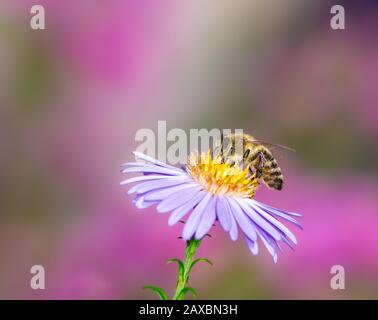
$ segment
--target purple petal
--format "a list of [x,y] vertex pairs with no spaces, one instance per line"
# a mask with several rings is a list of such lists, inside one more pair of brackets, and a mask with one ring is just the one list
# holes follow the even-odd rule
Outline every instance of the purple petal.
[[264,245],[265,246],[272,257],[275,264],[277,261],[277,252],[276,252],[278,248],[276,240],[272,237],[266,232],[261,228],[258,228],[258,234],[262,241]]
[[283,211],[281,210],[279,210],[258,202],[254,200],[250,200],[252,201],[260,208],[268,214],[280,217],[285,220],[290,222],[294,224],[301,229],[303,229],[300,223],[290,216]]
[[197,186],[197,184],[191,183],[183,183],[185,184],[181,184],[161,189],[154,190],[145,195],[145,199],[149,201],[154,201],[163,200],[172,194],[177,192],[181,190],[192,188]]
[[246,236],[246,240],[249,248],[252,253],[252,254],[257,255],[258,253],[258,243],[257,241],[253,241],[247,237]]
[[294,251],[295,249],[295,244],[289,239],[285,237],[281,240],[288,245],[290,249]]
[[160,212],[167,212],[175,209],[181,206],[190,200],[198,193],[201,188],[200,186],[199,186],[188,189],[185,189],[172,194],[162,201],[157,207],[157,211]]
[[144,166],[147,164],[144,162],[128,162],[123,164],[122,163],[121,167],[137,167]]
[[158,180],[143,182],[131,188],[128,192],[128,194],[131,194],[137,192],[138,194],[143,193],[145,193],[153,190],[158,189],[169,187],[182,184],[191,181],[193,181],[186,177],[175,177],[175,179],[168,179]]
[[185,173],[185,170],[184,170],[170,166],[162,166],[154,164],[143,162],[128,162],[121,165],[122,168],[121,172],[125,173],[127,169],[132,168],[142,168],[140,167],[149,168],[160,168],[168,170],[175,174],[181,174]]
[[[292,232],[284,225],[276,219],[257,206],[252,202],[250,202],[250,204],[255,211],[257,212],[272,224],[276,227],[289,238],[292,242],[296,244],[297,242],[296,238]],[[275,238],[268,230],[261,226],[263,229],[269,233]]]
[[199,223],[202,214],[207,207],[207,205],[209,201],[212,196],[210,193],[206,193],[205,197],[204,197],[201,201],[195,208],[189,217],[185,224],[185,226],[183,230],[183,238],[186,240],[190,240],[195,232]]
[[144,197],[142,196],[138,197],[136,197],[133,201],[133,202],[138,209],[143,209],[151,206],[157,203],[155,202],[151,202],[145,201]]
[[298,213],[291,212],[276,208],[266,204],[264,204],[253,199],[252,199],[258,206],[273,210],[281,213],[285,215],[289,215],[299,217],[303,216],[302,215]]
[[[238,237],[238,230],[236,221],[233,214],[231,212],[231,207],[230,209],[231,227],[229,233],[230,237],[232,241],[236,241]],[[229,207],[229,204],[228,205]]]
[[137,151],[132,152],[134,153],[136,159],[140,159],[153,164],[167,168],[181,172],[182,170],[182,169],[172,166],[160,161],[142,153]]
[[229,232],[231,228],[231,216],[230,209],[228,203],[224,198],[223,196],[218,196],[216,206],[216,211],[217,217],[221,225],[226,232]]
[[249,199],[241,198],[237,198],[236,200],[239,204],[245,213],[255,224],[259,226],[274,237],[275,239],[280,240],[282,236],[280,232],[271,224],[266,220],[261,217],[260,215],[253,211],[253,210],[248,204]]
[[172,212],[167,223],[171,226],[178,222],[204,198],[206,194],[207,193],[203,191],[199,191],[192,199],[176,209]]
[[180,172],[172,170],[171,169],[158,166],[145,164],[144,166],[139,166],[127,168],[122,170],[122,173],[140,173],[138,172],[145,173],[155,173],[169,175],[185,175],[187,174],[183,171]]
[[202,239],[208,232],[212,226],[215,221],[216,217],[215,211],[216,197],[212,196],[207,206],[205,211],[203,213],[197,229],[195,234],[195,238],[198,239]]
[[151,175],[147,175],[149,176],[138,176],[130,178],[125,180],[120,183],[122,185],[124,185],[136,182],[143,181],[153,180],[164,179],[169,179],[176,178],[176,176],[172,177],[168,177],[163,175],[155,175],[157,176]]
[[228,198],[228,201],[233,214],[239,226],[242,230],[251,240],[256,241],[257,237],[256,229],[252,222],[240,207],[239,203],[232,198]]

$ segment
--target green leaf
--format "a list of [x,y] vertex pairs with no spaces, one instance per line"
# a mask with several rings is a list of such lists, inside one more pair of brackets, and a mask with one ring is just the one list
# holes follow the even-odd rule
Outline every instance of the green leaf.
[[195,265],[200,262],[204,262],[207,263],[212,266],[213,264],[209,259],[203,258],[197,258],[199,259],[195,259],[191,264],[189,270],[189,274],[190,272]]
[[149,289],[153,291],[159,296],[161,300],[168,300],[168,296],[165,291],[161,288],[157,286],[150,285],[148,286],[143,287],[143,289]]
[[178,265],[178,269],[179,267],[178,273],[180,277],[180,279],[183,279],[184,275],[184,271],[185,269],[184,264],[181,260],[174,258],[170,259],[169,258],[167,262],[168,264],[171,263],[176,262]]
[[196,298],[197,297],[197,293],[195,289],[191,287],[187,287],[183,288],[180,292],[179,295],[180,300],[182,298],[189,292],[192,294],[193,298]]

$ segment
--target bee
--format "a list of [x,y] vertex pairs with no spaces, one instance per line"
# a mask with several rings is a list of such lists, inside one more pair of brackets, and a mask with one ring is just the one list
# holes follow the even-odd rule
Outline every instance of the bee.
[[[246,134],[230,134],[225,136],[222,134],[220,139],[215,146],[215,154],[220,157],[222,162],[226,162],[232,165],[236,163],[248,167],[251,174],[255,175],[257,179],[261,179],[268,188],[278,190],[282,189],[284,180],[281,168],[279,166],[276,159],[268,148],[268,147],[277,147],[293,151],[293,149],[280,145],[271,144],[271,143],[256,139],[250,135]],[[229,141],[225,145],[225,137]]]

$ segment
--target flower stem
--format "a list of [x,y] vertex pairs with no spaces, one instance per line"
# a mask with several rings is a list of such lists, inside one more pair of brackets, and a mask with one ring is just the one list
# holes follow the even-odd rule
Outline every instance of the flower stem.
[[[200,244],[202,240],[198,240],[193,238],[187,242],[185,253],[185,257],[184,266],[182,271],[179,270],[177,280],[176,289],[174,295],[172,299],[175,300],[183,300],[185,296],[185,289],[189,287],[187,287],[188,282],[190,273],[193,265],[193,259]],[[192,294],[194,289],[189,288],[192,290]]]

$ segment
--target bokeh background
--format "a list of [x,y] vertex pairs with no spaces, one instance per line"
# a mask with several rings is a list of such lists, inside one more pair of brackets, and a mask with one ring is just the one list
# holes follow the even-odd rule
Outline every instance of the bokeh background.
[[[202,244],[199,254],[212,260],[215,266],[200,265],[193,272],[191,283],[203,299],[346,299],[378,298],[378,148],[378,1],[231,0],[178,1],[168,0],[54,1],[0,0],[0,299],[124,299],[155,298],[153,293],[140,290],[146,284],[160,285],[171,292],[175,284],[176,265],[166,265],[167,258],[182,257],[185,244],[178,238],[182,226],[167,227],[167,216],[156,214],[153,208],[140,212],[131,205],[131,198],[119,184],[122,179],[119,164],[132,159],[132,151],[136,148],[135,133],[140,128],[157,129],[157,120],[166,120],[169,128],[241,128],[259,138],[293,147],[297,152],[277,155],[287,180],[282,192],[267,191],[261,188],[256,197],[266,203],[303,214],[304,231],[294,230],[299,240],[295,252],[286,249],[275,266],[266,252],[252,257],[244,241],[231,242],[218,226],[212,229],[212,237]],[[46,31],[35,31],[30,28],[30,9],[33,4],[43,4],[46,10]],[[336,32],[330,28],[330,9],[333,4],[343,4],[346,11],[346,30]],[[30,289],[30,267],[41,263],[46,269],[46,290]],[[346,289],[334,291],[330,287],[332,265],[343,265],[346,273]]]

